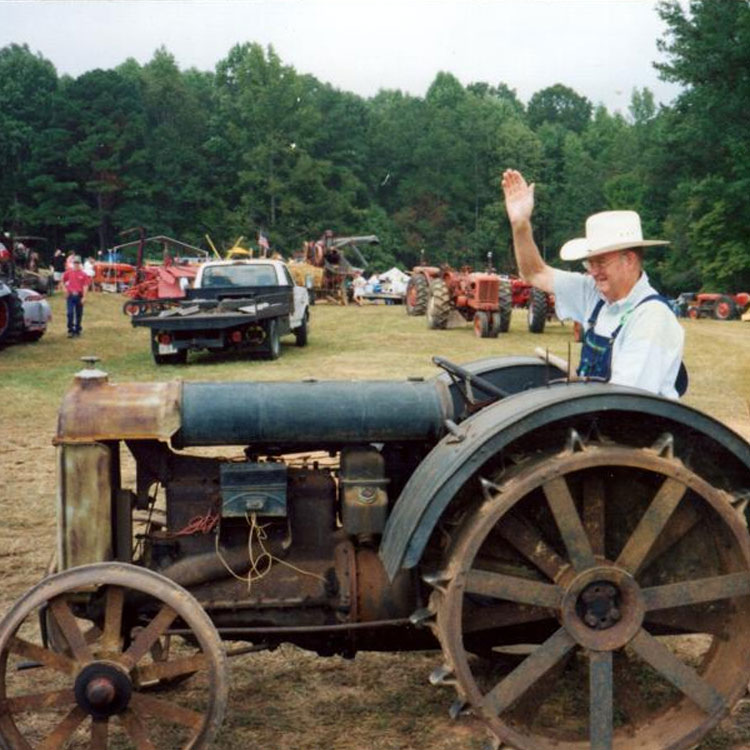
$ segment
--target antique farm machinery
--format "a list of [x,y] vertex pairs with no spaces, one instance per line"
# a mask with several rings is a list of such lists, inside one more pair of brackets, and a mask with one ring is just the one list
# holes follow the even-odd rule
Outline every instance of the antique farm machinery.
[[750,484],[750,445],[727,427],[688,406],[631,389],[595,383],[565,383],[562,371],[535,357],[485,359],[461,367],[436,357],[443,372],[430,380],[368,381],[112,383],[93,363],[79,374],[63,402],[58,422],[58,569],[25,594],[0,621],[0,745],[11,750],[72,747],[204,748],[215,735],[226,706],[228,682],[224,641],[249,642],[255,650],[290,642],[325,655],[371,650],[436,649],[433,683],[455,691],[452,715],[473,711],[504,744],[525,750],[675,750],[693,747],[744,696],[750,675],[750,540],[744,515]]

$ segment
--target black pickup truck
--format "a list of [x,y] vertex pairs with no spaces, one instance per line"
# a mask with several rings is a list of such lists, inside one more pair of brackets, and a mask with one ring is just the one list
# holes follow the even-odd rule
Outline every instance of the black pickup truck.
[[156,314],[134,315],[131,320],[133,327],[149,327],[152,353],[156,364],[185,364],[189,350],[206,350],[214,352],[241,350],[275,359],[281,354],[280,337],[293,332],[298,346],[305,346],[307,342],[309,318],[307,290],[295,285],[284,263],[274,260],[211,261],[200,268],[193,288],[187,289],[185,298],[176,300]]

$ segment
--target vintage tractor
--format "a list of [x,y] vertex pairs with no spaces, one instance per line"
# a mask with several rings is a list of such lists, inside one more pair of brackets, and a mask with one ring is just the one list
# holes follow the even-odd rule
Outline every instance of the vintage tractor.
[[[750,486],[750,445],[726,426],[686,405],[620,386],[564,381],[563,372],[538,357],[484,359],[461,367],[435,357],[443,372],[428,380],[368,381],[111,383],[94,362],[78,374],[62,405],[58,420],[57,569],[21,597],[0,621],[0,745],[6,750],[57,748],[204,749],[215,736],[228,702],[227,656],[222,642],[243,641],[242,653],[289,642],[321,654],[353,656],[358,650],[436,649],[432,684],[455,693],[451,714],[475,713],[499,741],[519,750],[685,750],[694,746],[744,697],[750,677],[750,541],[744,513]],[[252,694],[238,710],[254,711]]]
[[527,316],[528,328],[531,333],[543,333],[546,323],[554,317],[554,297],[515,276],[509,276],[512,293],[512,307],[527,309]]
[[735,294],[705,293],[681,293],[675,302],[680,315],[695,319],[709,317],[719,320],[731,320],[740,318],[744,312],[750,309],[750,293],[743,292]]
[[296,284],[307,288],[312,305],[317,300],[325,300],[336,304],[347,305],[351,298],[351,286],[353,279],[364,271],[368,264],[359,246],[379,244],[379,238],[375,235],[336,237],[331,230],[326,230],[321,238],[316,241],[304,241],[301,251],[294,253],[288,265],[291,274]]
[[426,287],[427,293],[426,315],[428,327],[432,329],[446,329],[452,315],[463,321],[473,322],[475,334],[481,338],[494,337],[509,330],[511,311],[511,296],[510,287],[504,279],[493,271],[476,272],[467,266],[457,270],[444,265],[435,276],[431,276],[432,267],[416,267],[410,279],[412,298],[417,300],[417,306],[409,311],[409,291],[407,287],[407,314],[418,314]]

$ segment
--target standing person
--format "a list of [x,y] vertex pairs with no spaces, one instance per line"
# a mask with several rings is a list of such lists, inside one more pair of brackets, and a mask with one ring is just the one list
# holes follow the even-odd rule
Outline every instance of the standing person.
[[52,262],[53,279],[55,284],[55,288],[59,289],[64,271],[66,270],[66,264],[64,252],[58,247],[53,255]]
[[651,246],[669,244],[665,241],[643,240],[639,215],[632,211],[607,211],[591,215],[586,222],[586,236],[567,241],[560,250],[561,259],[569,261],[582,261],[587,273],[567,272],[545,264],[534,241],[531,222],[534,205],[534,184],[529,185],[519,171],[508,169],[503,173],[502,184],[506,207],[512,230],[515,256],[522,278],[543,291],[555,295],[556,313],[560,319],[570,318],[583,325],[584,331],[579,376],[640,388],[668,398],[677,399],[687,389],[687,374],[682,363],[684,332],[666,300],[650,284],[642,264],[644,249]]
[[366,281],[360,272],[356,272],[352,282],[352,297],[354,302],[360,307],[363,303],[364,292],[367,283]]
[[84,302],[87,288],[91,278],[81,269],[81,260],[79,256],[74,256],[72,262],[72,268],[65,271],[62,277],[62,283],[66,301],[68,338],[80,336]]

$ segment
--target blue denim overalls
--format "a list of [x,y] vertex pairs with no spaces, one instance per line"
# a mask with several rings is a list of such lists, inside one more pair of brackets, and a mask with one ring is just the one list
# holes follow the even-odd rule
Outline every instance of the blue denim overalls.
[[[654,294],[646,297],[624,314],[615,330],[608,337],[594,333],[594,328],[599,314],[604,304],[604,300],[599,299],[587,323],[587,327],[584,337],[580,363],[576,373],[582,378],[609,381],[611,374],[611,368],[612,350],[615,339],[629,316],[637,307],[648,301],[657,300],[667,305],[671,309],[667,300],[662,295]],[[682,362],[675,383],[675,387],[680,397],[686,392],[688,384],[688,373]]]

